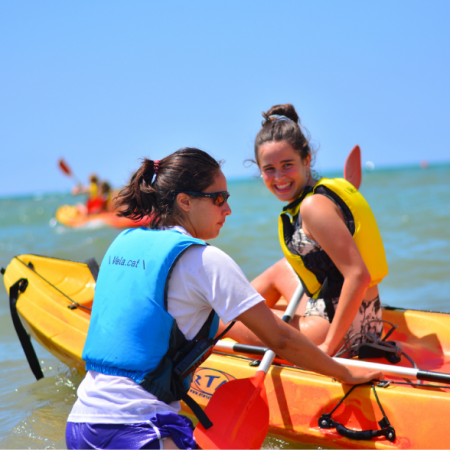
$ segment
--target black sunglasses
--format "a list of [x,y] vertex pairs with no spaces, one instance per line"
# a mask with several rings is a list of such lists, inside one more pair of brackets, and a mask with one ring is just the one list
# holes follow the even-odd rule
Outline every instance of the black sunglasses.
[[230,195],[227,191],[223,191],[214,193],[206,193],[194,191],[175,191],[174,194],[183,193],[194,196],[198,197],[202,197],[211,198],[214,200],[214,204],[218,206],[222,206],[227,201],[230,196]]

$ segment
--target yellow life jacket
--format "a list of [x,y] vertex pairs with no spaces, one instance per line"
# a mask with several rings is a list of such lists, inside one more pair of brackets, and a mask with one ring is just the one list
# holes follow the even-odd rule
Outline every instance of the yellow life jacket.
[[98,194],[98,187],[97,183],[91,182],[89,185],[89,198],[92,199],[93,199],[97,198]]
[[370,287],[380,283],[388,273],[388,268],[383,243],[373,214],[367,202],[354,186],[344,179],[340,178],[331,179],[321,178],[314,187],[306,187],[299,198],[285,207],[279,217],[279,238],[283,253],[300,278],[308,296],[315,298],[332,298],[339,297],[343,282],[343,277],[327,254],[321,249],[303,256],[293,253],[294,249],[291,244],[292,236],[296,229],[294,222],[300,220],[301,224],[300,208],[302,201],[308,196],[319,193],[327,196],[339,206],[359,251],[371,276]]

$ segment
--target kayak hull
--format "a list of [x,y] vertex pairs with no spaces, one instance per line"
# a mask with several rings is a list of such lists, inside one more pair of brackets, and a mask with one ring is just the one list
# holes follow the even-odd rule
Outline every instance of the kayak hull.
[[[393,443],[383,437],[362,441],[353,440],[338,434],[335,428],[323,429],[319,427],[319,419],[323,413],[330,413],[350,388],[323,376],[290,366],[285,362],[277,360],[277,364],[270,368],[265,381],[270,412],[269,433],[286,440],[320,447],[349,448],[450,448],[450,440],[446,419],[450,416],[450,390],[443,385],[433,384],[437,387],[391,383],[388,387],[376,389],[381,405],[397,435]],[[16,307],[25,327],[39,343],[61,361],[81,372],[85,370],[81,356],[88,329],[95,286],[94,278],[86,264],[32,255],[14,257],[3,276],[7,290],[20,279],[25,278],[29,285],[19,296]],[[416,363],[420,369],[450,373],[450,314],[397,309],[383,309],[383,318],[399,326],[391,336]],[[195,372],[190,395],[204,408],[217,388],[226,381],[254,376],[256,368],[249,363],[261,358],[257,356],[214,352]],[[377,430],[383,416],[370,385],[356,387],[331,417],[351,430]],[[399,365],[411,367],[410,363],[403,357]],[[389,365],[385,358],[370,360]],[[190,416],[190,410],[182,403],[184,413]],[[405,381],[389,377],[396,383]]]
[[101,212],[94,214],[87,214],[83,212],[75,205],[63,205],[56,210],[55,217],[60,223],[66,226],[74,228],[97,224],[117,228],[131,228],[145,226],[148,222],[147,217],[138,221],[134,221],[128,218],[117,216],[115,212]]
[[[330,413],[350,388],[325,377],[296,368],[273,366],[270,370],[265,381],[270,414],[269,433],[287,440],[320,447],[343,448],[448,448],[450,442],[445,430],[448,415],[450,411],[450,398],[448,389],[413,388],[409,386],[395,385],[385,388],[377,388],[377,393],[384,411],[395,431],[397,437],[393,443],[382,437],[366,441],[352,440],[342,436],[334,429],[323,429],[319,427],[319,420],[323,413]],[[218,386],[226,380],[250,377],[255,374],[255,367],[250,366],[251,359],[239,359],[234,356],[213,354],[196,372],[190,394],[200,405],[205,406]],[[370,386],[366,385],[356,388],[331,417],[335,420],[351,430],[380,430],[378,422],[384,419]],[[189,415],[189,410],[185,407],[185,412]]]

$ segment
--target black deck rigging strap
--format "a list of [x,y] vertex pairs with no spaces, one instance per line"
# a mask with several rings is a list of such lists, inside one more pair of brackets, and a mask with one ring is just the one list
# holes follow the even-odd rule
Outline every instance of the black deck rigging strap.
[[[338,357],[350,351],[357,352],[359,359],[370,358],[378,358],[385,357],[390,363],[395,364],[400,363],[402,355],[410,362],[413,368],[418,369],[417,365],[411,357],[399,347],[395,341],[386,341],[398,326],[388,321],[381,319],[372,319],[365,323],[362,331],[354,334],[349,337],[335,355]],[[391,328],[382,339],[370,332],[369,331],[369,326],[376,322],[390,325]]]
[[9,295],[10,299],[10,308],[13,324],[23,349],[31,370],[36,378],[38,380],[44,377],[43,373],[34,349],[29,335],[23,325],[18,314],[16,304],[20,293],[23,293],[26,289],[28,285],[28,280],[24,278],[21,278],[10,287]]
[[69,300],[72,303],[67,307],[70,309],[76,309],[77,307],[81,308],[85,310],[91,311],[91,308],[87,307],[76,302],[72,299],[65,293],[36,271],[32,263],[30,262],[27,264],[18,257],[16,255],[15,259],[16,259],[22,264],[30,269],[39,277],[47,283],[53,288]]
[[[391,425],[382,407],[377,395],[374,382],[372,382],[354,385],[344,396],[330,413],[323,413],[318,422],[320,428],[328,429],[331,428],[335,428],[339,434],[353,440],[370,440],[375,437],[383,436],[389,441],[394,442],[396,437],[395,430]],[[381,428],[380,430],[352,430],[347,428],[338,422],[332,419],[331,416],[334,412],[356,387],[363,385],[371,385],[376,399],[383,416],[383,419],[378,422]]]

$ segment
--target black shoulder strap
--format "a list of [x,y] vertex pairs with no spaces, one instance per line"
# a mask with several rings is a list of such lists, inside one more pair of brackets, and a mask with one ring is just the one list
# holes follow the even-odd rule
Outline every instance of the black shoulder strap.
[[294,208],[303,201],[307,194],[308,194],[314,190],[315,189],[311,186],[306,186],[299,197],[295,200],[284,207],[283,206],[283,210],[284,212]]
[[227,334],[230,329],[235,325],[236,321],[234,320],[229,324],[223,332],[214,339],[214,345]]
[[[207,338],[209,335],[209,331],[215,316],[215,310],[213,309],[210,313],[207,319],[199,331],[196,335],[193,340],[196,340],[200,338]],[[219,340],[234,326],[235,322],[236,321],[232,321],[221,334],[216,337],[213,341],[213,346]]]
[[205,338],[209,337],[209,331],[213,321],[216,313],[215,313],[214,309],[212,309],[207,319],[198,332],[194,338],[193,341],[197,340],[200,338]]

